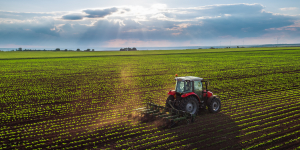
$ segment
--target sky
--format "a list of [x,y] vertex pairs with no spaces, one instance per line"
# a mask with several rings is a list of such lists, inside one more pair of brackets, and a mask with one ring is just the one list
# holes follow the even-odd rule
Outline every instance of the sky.
[[0,0],[0,48],[23,47],[39,48],[56,47],[148,47],[167,47],[190,46],[215,46],[246,45],[269,44],[287,44],[300,43],[300,1],[296,0],[286,0],[282,1],[266,0],[186,0],[145,0],[141,1],[131,0],[111,0],[107,1],[91,0],[53,0],[49,1],[33,0],[16,0],[10,1],[4,0]]

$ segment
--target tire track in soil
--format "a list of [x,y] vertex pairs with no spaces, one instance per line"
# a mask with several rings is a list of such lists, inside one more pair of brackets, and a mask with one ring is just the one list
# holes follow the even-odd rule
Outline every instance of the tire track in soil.
[[[297,118],[297,116],[295,116],[291,118],[283,119],[286,117],[292,116],[298,114],[296,113],[291,113],[286,115],[274,118],[268,118],[269,117],[274,115],[272,114],[268,115],[261,119],[267,118],[268,119],[266,121],[265,119],[262,123],[256,123],[254,124],[259,124],[264,125],[259,127],[253,128],[252,128],[249,130],[246,131],[252,131],[256,129],[259,129],[263,127],[266,128],[264,127],[268,127],[272,125],[292,120],[295,118]],[[265,133],[266,134],[271,132],[274,131],[274,128],[270,128],[272,129],[266,130],[266,131],[253,134],[243,137],[240,139],[243,141],[248,138],[250,139],[254,139],[252,138],[258,137],[263,134]],[[282,119],[278,122],[271,122],[269,123],[268,120],[274,120],[275,120]],[[299,105],[297,102],[294,102],[292,106],[296,106],[295,107]],[[287,128],[293,125],[294,124],[290,124],[283,128]],[[282,133],[277,133],[275,137],[282,135],[280,134]],[[266,126],[265,125],[264,123],[268,123],[268,125]],[[273,138],[268,136],[267,136],[266,138]],[[290,111],[283,111],[287,113]],[[246,129],[246,127],[242,127],[245,129]],[[246,133],[245,131],[244,135]],[[245,145],[242,146],[245,147]],[[248,118],[250,117],[245,117]],[[249,146],[252,144],[248,145]],[[287,105],[289,105],[288,103]],[[281,114],[280,112],[279,114]],[[248,121],[250,121],[249,119]],[[250,123],[251,125],[251,122]],[[275,129],[276,131],[276,128]]]
[[[161,145],[172,142],[191,137],[192,136],[197,136],[201,134],[205,134],[205,136],[196,138],[189,140],[184,141],[176,144],[172,144],[167,147],[155,148],[156,149],[163,149],[170,148],[169,146],[178,146],[182,144],[196,142],[194,141],[199,141],[208,138],[213,138],[209,141],[211,142],[215,141],[214,136],[219,136],[225,133],[225,131],[221,132],[215,135],[212,133],[215,132],[219,129],[218,125],[223,124],[227,125],[221,128],[224,128],[226,127],[231,129],[225,130],[229,132],[231,132],[237,129],[238,127],[233,124],[235,123],[229,123],[233,121],[227,116],[221,113],[217,114],[208,114],[208,112],[205,113],[208,115],[203,115],[206,117],[200,118],[201,117],[200,115],[198,119],[202,119],[204,120],[198,120],[194,123],[189,125],[183,124],[182,124],[176,128],[167,130],[154,135],[152,136],[159,136],[165,134],[172,133],[171,135],[168,135],[168,137],[181,134],[190,133],[189,135],[181,136],[177,138],[172,139],[154,143],[148,146],[144,146],[137,148],[140,149],[144,149],[153,148],[158,145]],[[233,136],[238,135],[239,133],[238,132],[232,135]],[[134,139],[129,142],[133,142],[135,141],[139,139]],[[160,139],[152,139],[150,142],[153,141],[158,140]],[[232,142],[237,142],[237,138],[236,140]],[[144,142],[149,142],[149,141],[148,140]],[[129,148],[127,147],[121,147],[124,148]],[[206,121],[205,118],[206,118],[208,119]],[[173,134],[172,132],[176,131]],[[213,118],[213,120],[210,119]],[[203,127],[198,127],[201,126]]]
[[[227,142],[229,141],[225,141],[221,143]],[[270,116],[265,116],[268,117]],[[242,127],[245,128],[247,127]],[[191,148],[193,147],[188,147]],[[223,145],[225,144],[221,144]],[[148,148],[150,148],[149,146]],[[209,147],[208,149],[210,149]],[[294,104],[295,104],[295,103],[294,102]],[[283,115],[283,117],[284,117],[284,116]],[[281,116],[281,118],[282,118],[282,117]],[[290,119],[291,119],[291,118],[290,117]],[[234,136],[233,135],[233,137],[234,137]],[[224,146],[222,146],[222,147],[223,147]]]
[[[280,127],[272,128],[265,131],[261,133],[262,132],[258,133],[257,134],[261,135],[266,134],[278,129],[278,130],[282,129],[286,129],[288,127],[284,126],[282,126]],[[263,139],[263,140],[268,140],[281,135],[282,135],[286,134],[282,132],[280,133],[278,133],[273,136],[268,136]],[[248,136],[242,136],[241,140],[245,140],[245,137],[250,139],[252,139],[256,137],[260,137],[258,135],[252,134]],[[298,124],[294,122],[292,123],[286,126],[292,126],[296,124],[296,125]],[[256,140],[256,143],[261,141],[262,139],[258,139],[260,140]],[[234,148],[236,149],[240,149],[240,146],[236,147]],[[222,143],[222,147],[224,145],[223,143],[228,141],[223,141]],[[231,135],[231,139],[237,137],[232,136]],[[297,130],[298,129],[293,129],[295,130],[291,130],[290,132]],[[249,144],[247,145],[250,146],[253,144],[253,143]],[[243,146],[243,147],[247,147],[244,143]],[[248,127],[246,126],[242,127],[244,128],[244,129]],[[207,148],[209,149],[211,148],[212,149],[216,149],[210,147],[210,148]],[[226,131],[227,134],[230,131]],[[195,148],[193,147],[187,147],[190,148]],[[221,149],[219,148],[215,148],[217,149]],[[282,122],[281,120],[279,123]],[[235,143],[231,144],[234,145],[234,144]],[[195,147],[198,148],[200,147]],[[203,149],[205,148],[200,148]],[[291,117],[290,119],[292,119]],[[265,125],[264,127],[266,127]],[[242,129],[241,127],[240,129]],[[182,145],[182,142],[181,143]]]
[[[172,135],[186,132],[192,128],[197,128],[198,125],[202,126],[201,129],[203,128],[205,129],[205,126],[210,127],[218,126],[220,124],[224,124],[231,127],[230,128],[230,129],[237,128],[234,123],[229,117],[224,115],[225,114],[210,114],[207,112],[201,112],[204,114],[200,114],[198,118],[196,119],[202,119],[200,120],[195,120],[197,121],[193,124],[189,125],[185,125],[179,126],[175,129],[171,129],[167,131],[158,133],[152,136],[159,136],[163,134],[165,134],[176,131],[176,133],[172,133]],[[134,142],[134,141],[142,139],[142,136],[141,138],[130,140],[130,142]],[[139,148],[140,149],[151,148],[151,146],[147,147]],[[153,145],[163,144],[163,141],[162,143],[155,144]],[[206,132],[207,130],[203,130],[203,132]],[[181,138],[185,138],[184,135],[183,137],[179,137]],[[125,147],[120,147],[123,148],[127,148]],[[165,142],[169,142],[171,141],[167,141]],[[195,140],[199,140],[199,137],[198,139]],[[185,128],[189,127],[188,128],[188,129]],[[215,128],[210,128],[213,129]],[[238,134],[237,132],[236,134]],[[154,138],[153,140],[155,140]],[[188,142],[190,142],[189,140]]]

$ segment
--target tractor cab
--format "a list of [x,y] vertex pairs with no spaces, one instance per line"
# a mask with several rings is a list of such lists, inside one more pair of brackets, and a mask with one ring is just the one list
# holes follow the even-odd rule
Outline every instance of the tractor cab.
[[195,93],[201,100],[204,94],[204,97],[207,92],[207,88],[209,83],[207,80],[205,80],[202,78],[191,76],[188,76],[184,77],[175,77],[176,83],[175,89],[176,95],[180,95],[190,93],[192,92]]

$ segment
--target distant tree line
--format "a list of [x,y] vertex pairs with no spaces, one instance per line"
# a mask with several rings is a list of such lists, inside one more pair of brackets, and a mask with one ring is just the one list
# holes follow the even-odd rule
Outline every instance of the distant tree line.
[[127,47],[129,48],[121,48],[120,51],[137,51],[137,49],[135,47],[131,48]]

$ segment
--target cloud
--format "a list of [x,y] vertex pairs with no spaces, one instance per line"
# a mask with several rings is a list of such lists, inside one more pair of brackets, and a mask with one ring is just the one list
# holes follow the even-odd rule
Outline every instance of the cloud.
[[14,12],[4,11],[0,11],[0,18],[18,19],[21,20],[27,19],[31,19],[37,17],[52,17],[58,14],[59,14],[59,12],[51,13],[41,13],[37,12],[33,13],[27,12]]
[[287,26],[285,26],[277,28],[273,28],[265,29],[267,31],[273,31],[271,30],[276,31],[274,30],[280,31],[285,30],[296,31],[300,30],[300,20],[296,21],[295,20],[294,24]]
[[151,5],[151,8],[158,9],[166,9],[167,7],[167,5],[165,4],[158,4],[160,3]]
[[[113,13],[118,11],[118,8],[114,7],[113,8],[101,9],[87,9],[82,11],[82,13],[77,13],[69,14],[62,16],[62,19],[67,20],[81,20],[85,18],[104,18],[104,17],[109,15]],[[128,11],[131,9],[125,9],[124,10]]]
[[81,14],[71,14],[67,15],[65,15],[61,18],[63,19],[68,20],[82,20],[84,16]]
[[[137,33],[140,32],[147,35],[147,38],[163,40],[161,39],[167,39],[177,41],[188,39],[203,39],[201,38],[214,39],[223,36],[229,35],[232,37],[240,38],[251,37],[257,37],[269,32],[264,29],[275,28],[292,25],[294,20],[297,18],[291,16],[275,15],[271,13],[263,11],[264,6],[257,4],[233,4],[231,5],[215,5],[200,7],[186,8],[184,14],[182,9],[171,9],[171,13],[158,13],[150,16],[144,21],[137,21],[143,25],[142,29],[133,30]],[[188,24],[188,26],[180,27],[180,24]],[[151,27],[152,30],[143,30],[144,28],[148,29]],[[161,15],[166,14],[168,15]]]
[[[220,39],[224,40],[237,39],[245,39],[256,38],[261,39],[275,36],[285,35],[285,38],[296,39],[300,38],[300,33],[299,16],[282,15],[264,11],[264,6],[260,4],[225,4],[183,8],[169,8],[165,5],[158,4],[148,8],[137,6],[115,7],[99,9],[85,9],[81,11],[75,12],[32,13],[0,12],[0,18],[4,18],[0,20],[0,45],[5,43],[18,45],[19,44],[35,44],[74,45],[88,45],[125,46],[126,44],[137,45],[165,45],[196,44],[200,41],[207,45],[211,45],[215,41]],[[21,21],[11,23],[12,19]],[[22,20],[25,15],[27,18]],[[27,21],[31,19],[35,21]]]
[[299,8],[295,7],[287,7],[283,8],[281,8],[279,9],[283,11],[292,10],[297,10]]
[[176,15],[176,19],[184,20],[199,19],[205,19],[216,18],[219,16],[230,16],[243,17],[247,16],[247,17],[251,16],[255,16],[260,14],[264,7],[260,4],[222,4],[218,5],[212,5],[197,7],[193,7],[182,9],[184,8],[172,9],[172,14]]
[[129,12],[130,10],[130,8],[124,8],[125,11]]
[[46,43],[52,43],[59,42],[60,35],[53,25],[49,24],[32,22],[31,23],[25,22],[26,23],[14,24],[7,24],[1,23],[0,26],[0,45],[8,44],[23,45],[36,45],[38,42],[38,45],[42,45]]
[[118,8],[114,7],[112,8],[110,8],[101,10],[97,9],[99,10],[88,10],[90,9],[86,10],[84,10],[82,11],[88,14],[86,17],[89,18],[102,18],[115,12],[118,11]]

